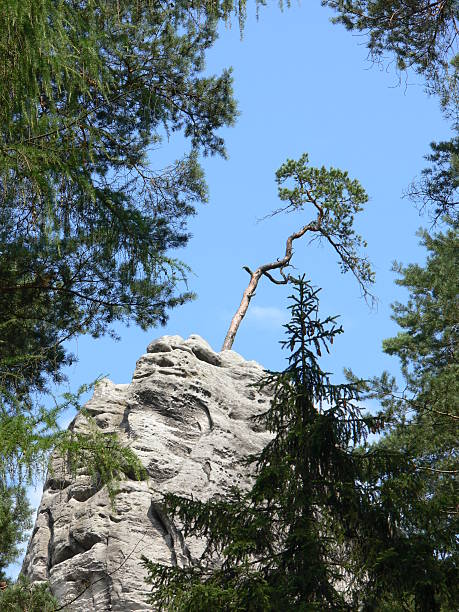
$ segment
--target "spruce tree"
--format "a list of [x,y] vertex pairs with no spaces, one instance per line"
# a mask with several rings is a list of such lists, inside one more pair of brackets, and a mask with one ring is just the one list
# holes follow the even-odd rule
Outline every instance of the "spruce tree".
[[144,559],[152,590],[149,600],[157,610],[191,611],[214,610],[292,611],[373,609],[385,578],[379,574],[379,561],[393,546],[394,533],[385,488],[385,481],[396,473],[403,474],[412,469],[402,453],[387,453],[369,447],[366,442],[369,433],[379,431],[382,425],[379,416],[364,414],[357,401],[367,385],[361,381],[335,385],[317,362],[323,351],[328,351],[336,336],[342,332],[334,317],[319,319],[317,291],[303,278],[295,281],[295,292],[291,299],[291,321],[286,325],[287,339],[281,344],[290,351],[287,369],[280,373],[269,373],[261,384],[270,388],[273,396],[270,408],[255,419],[274,435],[262,452],[246,461],[254,471],[254,481],[248,493],[235,488],[229,497],[205,502],[170,494],[164,495],[164,511],[181,526],[185,537],[191,535],[203,538],[207,544],[202,557],[186,567],[167,567]]

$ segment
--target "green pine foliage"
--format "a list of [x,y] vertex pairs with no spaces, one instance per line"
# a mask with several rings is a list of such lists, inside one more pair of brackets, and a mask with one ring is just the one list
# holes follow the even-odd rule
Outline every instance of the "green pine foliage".
[[[373,392],[382,402],[390,429],[377,447],[393,452],[402,452],[411,458],[413,469],[411,475],[393,479],[390,484],[392,501],[398,515],[394,527],[408,538],[412,549],[394,551],[390,566],[404,568],[404,574],[413,576],[413,590],[405,596],[412,596],[416,605],[412,609],[430,611],[455,609],[459,595],[457,588],[457,569],[458,561],[456,540],[458,528],[457,511],[458,506],[457,483],[458,464],[457,451],[459,412],[459,357],[458,353],[459,287],[458,282],[459,256],[458,223],[451,220],[447,223],[445,231],[432,235],[425,231],[421,232],[422,241],[428,252],[428,257],[425,265],[412,264],[405,267],[397,264],[394,268],[400,276],[396,283],[410,291],[407,304],[397,303],[393,306],[393,317],[401,329],[397,336],[384,341],[384,352],[398,357],[401,364],[404,382],[402,389],[387,373],[373,381]],[[417,489],[417,495],[407,499],[404,492],[408,489]]]
[[60,608],[58,602],[51,594],[46,584],[30,584],[24,577],[20,577],[16,584],[8,587],[4,591],[0,591],[0,609],[4,612],[53,612]]
[[361,31],[368,35],[368,47],[374,59],[382,58],[387,51],[395,56],[398,68],[403,70],[410,66],[434,80],[444,75],[444,71],[457,52],[457,22],[459,15],[459,9],[455,0],[441,0],[432,2],[423,0],[340,0],[323,0],[323,4],[329,6],[339,14],[333,21],[343,24],[347,29]]
[[[431,152],[426,158],[432,164],[423,170],[422,177],[411,185],[409,192],[410,198],[419,205],[421,211],[428,210],[435,221],[440,221],[444,215],[454,220],[458,220],[459,203],[458,199],[459,177],[459,136],[455,135],[450,141],[435,142],[431,144]],[[458,130],[456,125],[456,135]]]
[[359,253],[368,244],[354,229],[355,215],[363,210],[364,205],[368,202],[368,196],[358,180],[350,178],[347,172],[336,168],[318,168],[309,166],[308,154],[304,153],[298,160],[289,159],[276,171],[276,181],[278,185],[278,196],[281,201],[286,201],[287,205],[272,214],[276,214],[282,211],[291,212],[301,210],[316,216],[316,220],[309,223],[308,228],[318,240],[326,241],[338,255],[338,260],[342,273],[351,272],[357,280],[364,296],[371,296],[368,288],[374,281],[374,274],[367,258]]
[[167,567],[144,559],[152,589],[149,600],[157,610],[274,611],[338,610],[375,609],[388,579],[396,597],[400,587],[379,569],[395,544],[386,482],[397,474],[402,478],[412,468],[401,453],[388,453],[372,449],[365,443],[369,434],[381,431],[381,417],[364,414],[357,402],[366,385],[361,381],[335,385],[317,363],[322,351],[328,351],[335,337],[342,332],[334,317],[319,320],[317,292],[303,279],[295,280],[295,293],[292,297],[290,322],[286,325],[287,339],[283,344],[290,352],[288,368],[283,372],[268,375],[261,385],[268,385],[274,396],[269,410],[255,419],[273,433],[273,438],[259,455],[247,459],[255,471],[254,483],[248,494],[235,488],[229,496],[203,502],[170,494],[164,495],[164,511],[182,525],[184,536],[198,536],[205,540],[206,548],[200,559],[186,567]]

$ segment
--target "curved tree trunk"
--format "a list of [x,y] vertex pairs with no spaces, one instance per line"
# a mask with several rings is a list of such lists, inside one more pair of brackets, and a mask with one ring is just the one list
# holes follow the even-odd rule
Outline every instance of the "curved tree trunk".
[[[310,223],[297,232],[289,236],[286,243],[286,248],[284,257],[274,262],[268,263],[260,266],[253,272],[247,267],[243,267],[251,276],[249,283],[243,294],[241,302],[231,322],[222,347],[222,351],[231,349],[236,335],[240,325],[248,309],[251,300],[254,295],[260,279],[263,275],[268,277],[270,281],[276,284],[287,284],[290,277],[284,274],[284,269],[289,265],[293,254],[292,247],[293,240],[301,237],[308,231],[320,231],[320,226],[321,216],[316,222]],[[270,274],[270,270],[279,270],[283,280],[276,279]]]
[[259,280],[262,274],[259,267],[254,273],[251,273],[251,278],[249,284],[243,294],[241,302],[231,322],[222,347],[222,350],[229,350],[231,349],[240,324],[246,313],[251,299],[255,293]]

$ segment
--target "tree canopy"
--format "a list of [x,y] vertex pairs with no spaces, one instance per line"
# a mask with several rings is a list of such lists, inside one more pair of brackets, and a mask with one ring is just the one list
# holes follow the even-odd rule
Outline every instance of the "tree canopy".
[[[408,537],[416,554],[407,559],[403,550],[394,559],[396,565],[410,569],[413,582],[420,581],[418,599],[425,598],[425,610],[448,610],[453,608],[458,597],[456,579],[458,557],[456,547],[457,527],[457,442],[459,411],[459,370],[458,347],[459,289],[457,277],[459,245],[457,223],[450,221],[445,231],[432,235],[425,231],[420,233],[428,254],[426,265],[396,265],[395,269],[400,277],[396,282],[409,290],[409,298],[406,304],[396,303],[393,307],[393,317],[401,329],[397,336],[384,341],[383,351],[400,359],[404,384],[397,385],[396,380],[386,373],[373,381],[373,393],[382,400],[388,427],[378,447],[407,454],[413,460],[414,472],[407,478],[395,478],[391,485],[394,505],[398,513],[397,528]],[[418,495],[413,497],[407,505],[401,498],[402,489],[416,487]]]
[[[276,172],[279,200],[288,202],[285,206],[273,212],[271,216],[284,212],[302,212],[307,222],[303,226],[287,238],[284,257],[259,266],[253,273],[246,265],[245,269],[250,275],[250,282],[244,293],[240,304],[232,320],[223,344],[223,350],[231,349],[237,331],[262,276],[266,277],[275,284],[287,284],[291,278],[285,271],[290,267],[293,254],[293,241],[306,236],[312,236],[311,240],[324,241],[331,247],[338,257],[338,263],[343,273],[351,272],[357,281],[364,297],[372,297],[369,288],[375,277],[369,261],[362,251],[367,245],[365,241],[355,230],[353,226],[356,214],[362,211],[368,200],[368,196],[358,180],[350,178],[347,172],[334,168],[317,168],[309,166],[308,154],[304,153],[298,160],[288,159]],[[272,274],[275,269],[281,278],[275,278]]]
[[431,153],[426,157],[431,165],[424,169],[420,178],[413,182],[408,192],[412,200],[420,207],[421,211],[427,211],[436,221],[440,221],[445,215],[452,219],[458,219],[459,203],[458,199],[459,177],[459,136],[455,136],[450,140],[431,144]]
[[[44,375],[58,376],[59,369],[73,358],[62,350],[62,340],[79,333],[104,334],[114,321],[134,321],[143,328],[166,321],[168,309],[192,297],[190,293],[176,290],[187,268],[170,257],[170,249],[186,244],[185,219],[194,212],[193,203],[206,199],[206,189],[197,159],[197,152],[224,154],[223,142],[216,132],[220,126],[232,124],[236,113],[229,71],[214,77],[203,76],[205,52],[215,40],[217,19],[212,12],[190,8],[188,3],[119,2],[114,12],[112,2],[8,2],[0,18],[1,80],[0,85],[1,111],[0,176],[2,196],[0,245],[2,260],[0,287],[2,296],[1,325],[8,342],[2,342],[2,386],[15,388],[14,363],[19,358],[22,382],[40,390]],[[183,158],[162,170],[154,156],[163,136],[181,130],[189,137],[191,149]]]
[[343,24],[347,29],[361,31],[368,35],[368,48],[373,58],[377,60],[384,57],[385,52],[394,55],[399,69],[403,70],[410,67],[423,74],[434,83],[439,83],[457,52],[459,9],[455,0],[388,0],[323,0],[323,4],[329,6],[339,14],[333,21]]
[[[143,328],[165,323],[170,309],[194,297],[184,284],[188,267],[171,257],[171,250],[187,244],[186,222],[197,203],[207,200],[206,186],[198,158],[199,154],[226,154],[218,129],[232,124],[237,114],[229,69],[215,76],[205,74],[205,55],[216,39],[218,22],[234,11],[242,16],[244,5],[125,0],[115,3],[107,1],[6,0],[0,15],[0,406],[2,509],[10,509],[10,533],[16,528],[12,499],[21,500],[22,491],[10,488],[29,480],[37,467],[45,465],[49,451],[59,442],[62,452],[76,453],[82,442],[70,434],[61,435],[57,419],[69,406],[79,408],[75,394],[55,403],[44,399],[52,384],[62,382],[65,368],[75,360],[64,343],[79,334],[101,335],[112,332],[114,322],[134,323]],[[140,468],[136,458],[112,439],[94,436],[88,440],[89,452],[80,455],[80,463],[91,456],[108,481],[129,465]],[[184,135],[189,144],[179,160],[166,162],[157,149],[176,132]],[[105,466],[101,462],[103,444],[110,446],[115,462]]]

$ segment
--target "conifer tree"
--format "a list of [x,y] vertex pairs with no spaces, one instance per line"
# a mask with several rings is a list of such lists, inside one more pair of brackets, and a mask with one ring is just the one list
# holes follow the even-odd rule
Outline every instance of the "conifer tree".
[[[244,269],[250,274],[250,281],[244,292],[239,306],[229,327],[221,350],[231,350],[237,332],[262,277],[277,285],[288,284],[290,277],[286,270],[290,267],[293,254],[293,242],[305,236],[310,237],[310,243],[314,240],[322,241],[332,248],[338,257],[338,263],[343,273],[351,272],[359,284],[363,297],[373,300],[369,287],[374,281],[374,273],[367,258],[361,251],[367,246],[365,241],[354,229],[355,215],[362,211],[369,198],[358,180],[350,178],[347,172],[336,168],[320,168],[310,167],[308,154],[304,153],[298,160],[288,159],[276,172],[279,199],[287,204],[272,213],[271,217],[282,212],[302,212],[304,216],[301,227],[287,238],[284,256],[273,261],[260,265],[253,271],[245,265]],[[278,279],[274,275],[274,271],[278,272]]]
[[[81,333],[96,337],[113,332],[114,322],[136,323],[143,329],[166,322],[169,310],[193,297],[183,284],[188,267],[171,257],[170,251],[187,243],[186,221],[197,203],[207,199],[206,187],[198,158],[201,153],[226,155],[218,128],[233,124],[236,112],[229,69],[216,76],[204,75],[205,55],[216,39],[218,22],[234,12],[243,19],[244,3],[134,0],[61,0],[5,0],[0,12],[0,506],[5,512],[16,507],[10,501],[46,462],[50,451],[59,443],[61,452],[70,453],[75,470],[82,462],[102,468],[97,477],[108,483],[125,470],[141,475],[138,460],[113,438],[97,434],[90,428],[85,440],[59,431],[58,418],[70,406],[78,407],[77,395],[68,396],[51,407],[44,399],[52,384],[62,382],[64,368],[75,360],[65,347],[65,342]],[[190,144],[177,161],[164,163],[157,152],[162,140],[181,131]],[[16,545],[12,542],[0,552],[11,561]],[[15,534],[16,525],[12,516],[8,534]],[[28,511],[22,506],[25,527]]]
[[18,552],[18,545],[24,541],[24,536],[27,530],[31,528],[31,512],[24,487],[16,486],[8,486],[2,482],[2,489],[0,492],[0,581],[5,579],[5,570],[9,564],[16,559]]
[[0,605],[2,612],[56,612],[61,609],[57,601],[50,592],[46,583],[32,584],[21,575],[16,584],[12,585],[0,592]]
[[[396,303],[393,307],[393,317],[401,329],[398,335],[384,341],[384,352],[398,357],[402,366],[403,384],[397,385],[396,380],[387,373],[373,381],[373,392],[382,402],[388,427],[387,434],[378,444],[377,448],[397,453],[403,452],[412,459],[413,469],[410,474],[394,478],[388,483],[391,499],[398,516],[393,527],[410,539],[410,549],[393,549],[391,560],[387,559],[386,571],[394,573],[400,567],[406,576],[412,576],[412,589],[408,589],[403,598],[407,606],[413,598],[413,610],[453,610],[458,602],[457,571],[458,559],[456,542],[458,526],[457,513],[458,509],[457,476],[459,469],[457,454],[459,411],[459,362],[458,353],[459,289],[458,282],[459,256],[458,223],[449,219],[445,231],[432,235],[425,231],[421,232],[422,241],[429,253],[425,266],[414,264],[406,266],[396,265],[395,269],[400,276],[396,283],[408,289],[409,298],[406,304]],[[417,491],[411,498],[405,498],[405,490]]]
[[457,458],[459,377],[457,349],[458,311],[457,255],[459,162],[458,142],[459,76],[458,30],[459,4],[453,0],[435,2],[386,0],[323,0],[325,4],[335,9],[338,15],[334,20],[352,31],[366,33],[371,57],[377,61],[395,57],[399,70],[413,69],[424,77],[427,91],[438,95],[445,115],[452,123],[454,135],[449,141],[433,142],[427,160],[432,163],[411,186],[408,195],[443,229],[435,234],[421,229],[422,244],[429,250],[426,265],[395,265],[394,269],[400,276],[396,283],[410,291],[407,304],[395,303],[392,316],[401,328],[399,335],[384,341],[384,351],[400,359],[404,384],[400,385],[387,372],[373,380],[372,394],[380,400],[385,412],[386,434],[374,449],[403,454],[412,462],[412,472],[387,481],[388,502],[394,507],[393,526],[404,545],[391,548],[381,559],[381,575],[393,577],[382,590],[389,609],[448,611],[457,607],[457,555],[456,548],[458,499],[456,482],[458,470]]
[[457,21],[459,17],[459,9],[455,0],[411,0],[407,2],[403,0],[323,0],[322,4],[329,6],[339,14],[334,20],[352,31],[356,30],[365,33],[368,37],[367,45],[373,58],[377,60],[389,53],[394,55],[399,69],[403,70],[410,67],[425,75],[432,84],[440,84],[451,61],[458,52],[458,34]]
[[453,222],[458,220],[459,206],[458,194],[459,182],[459,136],[455,135],[450,141],[435,142],[431,144],[431,152],[426,158],[431,165],[424,169],[420,179],[413,182],[409,190],[409,196],[418,206],[421,212],[427,211],[435,222],[441,222],[443,217],[449,217]]
[[389,582],[396,599],[401,585],[378,570],[381,559],[395,545],[391,517],[392,510],[387,501],[385,482],[396,473],[405,474],[412,468],[402,453],[385,453],[366,446],[368,433],[378,431],[382,425],[379,416],[364,415],[357,402],[366,384],[355,380],[347,384],[333,384],[317,362],[323,350],[328,351],[336,336],[342,332],[334,317],[319,320],[317,292],[304,278],[295,281],[295,293],[291,298],[291,321],[286,325],[287,339],[282,343],[290,352],[285,372],[268,374],[261,385],[270,387],[274,398],[268,411],[255,419],[273,433],[273,438],[259,454],[247,460],[254,470],[254,481],[249,493],[234,489],[229,497],[204,502],[171,494],[164,495],[164,510],[183,527],[183,534],[205,538],[206,548],[200,559],[186,567],[168,567],[146,560],[152,592],[149,599],[157,610],[192,611],[212,610],[219,611],[247,610],[260,611],[341,610],[372,609]]
[[[168,310],[192,297],[190,293],[178,291],[188,269],[170,257],[170,250],[185,245],[188,237],[184,221],[194,212],[194,204],[206,198],[206,189],[197,158],[199,152],[224,155],[223,141],[216,132],[223,125],[232,125],[236,112],[228,70],[219,76],[203,77],[205,52],[215,41],[218,19],[232,9],[218,5],[123,0],[115,5],[108,1],[63,2],[26,0],[6,2],[0,14],[0,329],[0,383],[4,403],[24,398],[31,392],[42,391],[48,378],[59,382],[60,370],[74,359],[62,347],[65,340],[85,332],[96,337],[108,332],[115,321],[135,322],[143,328],[166,322]],[[164,136],[183,130],[190,142],[190,151],[164,170],[153,154]]]

